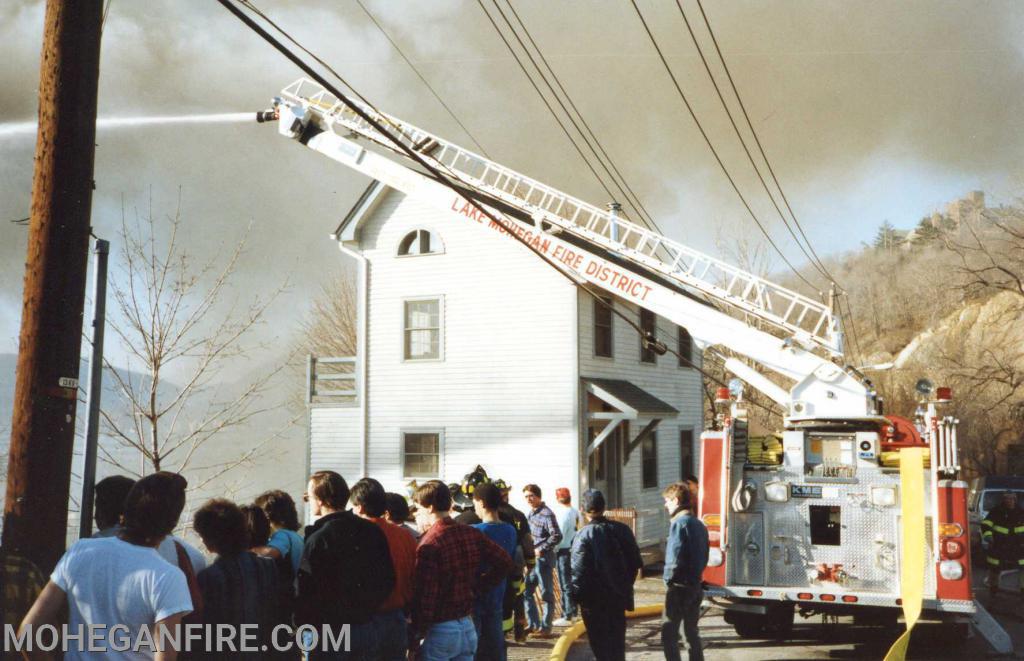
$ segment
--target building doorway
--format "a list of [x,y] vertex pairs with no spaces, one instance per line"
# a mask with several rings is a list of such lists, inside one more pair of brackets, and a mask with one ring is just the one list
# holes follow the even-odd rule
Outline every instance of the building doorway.
[[[622,473],[623,439],[628,437],[629,427],[628,422],[621,422],[605,440],[591,455],[588,462],[588,483],[591,488],[598,489],[604,494],[606,501],[606,507],[610,509],[622,507]],[[588,426],[587,445],[591,443],[598,434],[601,427],[597,426]]]

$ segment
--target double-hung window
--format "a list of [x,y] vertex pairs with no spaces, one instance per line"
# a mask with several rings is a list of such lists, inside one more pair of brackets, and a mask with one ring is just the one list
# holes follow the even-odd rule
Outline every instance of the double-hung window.
[[678,363],[680,367],[688,368],[693,366],[692,338],[687,329],[681,326],[678,327],[677,351],[679,355]]
[[640,358],[641,362],[650,363],[656,363],[657,359],[657,354],[654,349],[649,346],[645,338],[649,338],[653,341],[656,337],[656,317],[655,313],[641,307],[640,312],[640,325],[641,331],[644,335],[640,340]]
[[594,322],[594,355],[598,357],[613,357],[613,316],[612,311],[613,299],[602,297],[593,299]]
[[403,478],[440,478],[440,464],[442,435],[440,431],[404,431],[402,435],[402,462]]
[[642,487],[645,489],[658,487],[657,448],[657,432],[651,432],[647,437],[643,439],[641,447],[642,481]]
[[442,332],[443,324],[442,299],[438,297],[408,300],[404,301],[404,322],[403,326],[404,342],[404,359],[408,361],[415,360],[438,360],[442,358]]

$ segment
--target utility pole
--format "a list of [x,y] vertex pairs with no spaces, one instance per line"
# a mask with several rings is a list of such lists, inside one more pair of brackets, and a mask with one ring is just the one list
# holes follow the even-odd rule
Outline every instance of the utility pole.
[[109,241],[96,239],[94,245],[95,260],[94,265],[93,330],[91,341],[90,368],[90,379],[87,399],[86,430],[79,539],[90,537],[92,533],[94,494],[102,384],[107,276],[107,268],[109,249]]
[[103,0],[46,0],[40,77],[38,127],[28,241],[3,532],[3,548],[34,561],[45,574],[52,570],[65,547],[70,473],[74,440],[92,196],[102,8]]

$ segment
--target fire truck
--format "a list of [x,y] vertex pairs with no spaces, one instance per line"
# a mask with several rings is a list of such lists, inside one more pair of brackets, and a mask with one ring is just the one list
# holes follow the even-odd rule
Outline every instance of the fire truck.
[[[922,607],[925,615],[951,622],[972,622],[1000,650],[1010,643],[972,597],[966,483],[959,478],[956,419],[942,412],[950,390],[921,383],[922,404],[910,418],[888,414],[870,380],[844,361],[843,338],[833,306],[774,283],[542,183],[361,102],[352,101],[305,77],[286,87],[256,119],[276,123],[280,134],[452,216],[453,222],[473,222],[516,239],[579,284],[618,296],[687,328],[698,348],[730,350],[725,366],[737,378],[717,395],[722,412],[701,438],[699,515],[711,534],[710,560],[704,576],[706,592],[741,636],[788,636],[796,612],[852,615],[894,621],[902,606],[901,581],[904,554],[900,533],[906,502],[918,503],[925,519]],[[743,386],[754,388],[783,409],[784,428],[768,439],[750,439]],[[898,458],[903,448],[927,449],[923,493],[903,493]]]

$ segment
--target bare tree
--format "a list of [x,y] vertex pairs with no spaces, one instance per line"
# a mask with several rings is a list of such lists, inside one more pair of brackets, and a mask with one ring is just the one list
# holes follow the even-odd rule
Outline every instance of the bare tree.
[[[351,272],[339,270],[328,275],[321,285],[310,310],[302,324],[300,333],[294,345],[293,362],[296,366],[294,382],[299,385],[293,389],[293,395],[290,399],[290,408],[294,411],[305,411],[306,403],[305,391],[307,387],[305,368],[307,357],[354,357],[357,351],[357,287]],[[325,370],[338,374],[354,372],[355,364],[332,365]]]
[[940,356],[943,375],[963,395],[959,404],[964,442],[962,455],[973,472],[996,473],[1002,469],[1006,446],[1024,439],[1024,339],[1021,325],[1024,320],[1024,208],[1019,205],[983,210],[964,219],[958,231],[943,236],[946,253],[954,257],[955,285],[964,301],[978,301],[978,317],[973,324],[973,332],[957,332],[947,339]]
[[321,356],[353,356],[356,352],[357,322],[356,295],[356,285],[352,276],[347,272],[339,272],[330,275],[321,286],[320,290],[313,303],[312,309],[303,324],[299,347],[300,353]]
[[180,193],[175,214],[157,219],[150,204],[148,215],[129,224],[122,211],[120,271],[110,282],[112,313],[108,317],[109,334],[117,338],[126,360],[122,366],[103,361],[121,401],[106,404],[101,412],[105,434],[124,448],[141,453],[143,468],[125,466],[123,455],[100,445],[105,459],[128,473],[139,474],[147,469],[186,471],[202,474],[201,482],[190,485],[196,490],[230,470],[253,462],[284,429],[272,431],[208,465],[195,466],[196,452],[216,439],[226,439],[282,405],[269,397],[269,386],[285,365],[267,368],[239,384],[231,384],[228,369],[240,366],[265,346],[252,340],[253,333],[285,285],[261,297],[257,294],[247,303],[232,302],[229,289],[245,245],[245,234],[230,251],[220,252],[207,261],[196,263],[180,244],[183,228]]
[[957,234],[945,236],[944,246],[957,260],[957,272],[960,277],[959,286],[966,296],[973,298],[1004,291],[1020,296],[1021,307],[1024,307],[1024,207],[1017,206],[986,210],[964,220]]

